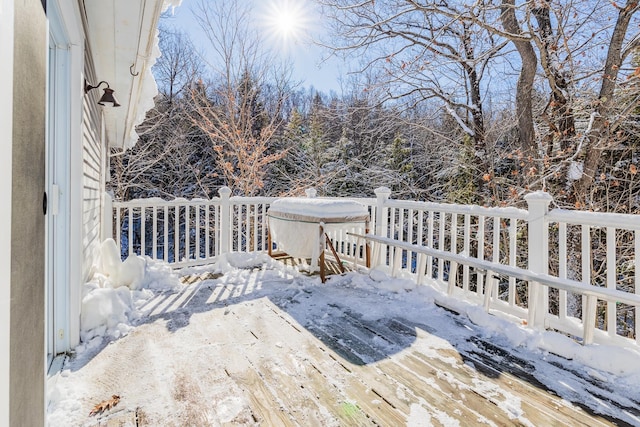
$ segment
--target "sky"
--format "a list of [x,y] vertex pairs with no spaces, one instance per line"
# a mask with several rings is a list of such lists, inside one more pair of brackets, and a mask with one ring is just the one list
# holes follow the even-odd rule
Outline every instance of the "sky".
[[[312,87],[327,93],[331,91],[340,92],[341,73],[347,68],[340,59],[330,55],[328,51],[314,42],[324,31],[322,18],[312,0],[240,0],[253,3],[252,9],[255,15],[256,27],[264,36],[264,40],[283,59],[290,59],[294,65],[293,77],[296,81],[300,81],[304,87]],[[181,5],[173,10],[173,16],[163,22],[188,34],[197,47],[206,51],[206,39],[194,18],[195,0],[183,0]]]
[[[120,263],[115,247],[99,268],[93,280],[85,285],[83,294],[82,343],[57,373],[47,381],[47,425],[94,425],[111,417],[142,414],[149,425],[183,425],[198,417],[198,425],[257,425],[246,387],[257,388],[255,380],[247,384],[242,376],[256,368],[263,376],[269,372],[303,382],[297,388],[298,400],[317,401],[311,379],[318,368],[337,402],[351,409],[381,404],[380,399],[353,402],[341,394],[354,384],[341,365],[353,372],[404,363],[407,352],[417,352],[442,367],[421,383],[424,390],[398,388],[395,392],[388,377],[384,387],[391,387],[389,398],[413,400],[406,426],[417,427],[439,424],[457,426],[466,407],[448,412],[430,402],[426,396],[443,394],[446,401],[451,390],[458,390],[456,397],[486,395],[506,419],[518,425],[534,425],[540,410],[525,404],[527,384],[522,395],[491,376],[475,370],[473,363],[457,356],[459,352],[472,356],[477,349],[473,343],[480,340],[505,351],[507,355],[489,352],[507,364],[511,356],[518,366],[562,399],[544,408],[553,412],[560,406],[581,405],[640,427],[640,414],[635,409],[640,399],[640,354],[637,349],[598,345],[583,346],[565,336],[551,331],[538,331],[487,313],[481,307],[448,298],[435,285],[416,285],[413,281],[391,277],[382,269],[332,276],[323,284],[317,276],[303,275],[304,269],[287,266],[261,253],[233,253],[220,256],[214,264],[182,270],[180,274],[208,274],[204,280],[184,286],[169,265],[139,256],[130,264]],[[346,344],[363,364],[344,359],[317,359],[318,338],[331,333],[332,320],[342,315],[375,328],[393,319],[414,332],[406,337],[407,341],[393,342],[375,336],[369,344],[378,354],[350,342]],[[308,417],[314,416],[320,425],[339,425],[330,408],[321,408],[312,414],[300,412],[300,408],[283,407],[283,414],[301,425],[312,425]],[[120,397],[117,406],[96,417],[88,415],[94,406],[115,394]],[[448,372],[452,364],[472,376],[468,384]],[[459,316],[435,304],[444,300]],[[330,360],[338,361],[335,371],[324,366]],[[485,419],[487,426],[497,424]]]

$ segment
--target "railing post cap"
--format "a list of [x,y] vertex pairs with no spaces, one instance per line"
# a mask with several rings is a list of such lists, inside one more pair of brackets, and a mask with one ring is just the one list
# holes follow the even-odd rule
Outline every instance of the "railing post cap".
[[222,186],[224,187],[219,188],[218,192],[220,196],[229,196],[231,193],[232,192],[230,188],[226,186]]
[[524,199],[528,202],[538,202],[536,201],[545,202],[550,202],[554,199],[553,198],[550,194],[544,191],[539,190],[528,194],[524,196]]
[[388,196],[391,194],[391,190],[387,187],[379,187],[375,189],[374,192],[376,195],[377,196]]
[[308,198],[315,198],[317,194],[317,190],[314,188],[310,188],[305,190],[305,193]]

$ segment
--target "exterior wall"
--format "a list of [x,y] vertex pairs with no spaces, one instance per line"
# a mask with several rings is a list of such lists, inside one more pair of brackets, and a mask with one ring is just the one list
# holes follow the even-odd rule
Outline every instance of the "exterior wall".
[[45,185],[45,113],[47,70],[47,24],[44,10],[39,0],[24,0],[15,4],[14,37],[12,176],[11,219],[11,248],[10,371],[10,382],[9,425],[39,426],[44,424],[45,352],[44,342],[45,330],[45,268],[45,217],[43,213],[43,196]]
[[[11,200],[12,166],[12,143],[13,91],[13,0],[0,0],[0,61],[3,65],[0,69],[0,91],[3,95],[3,100],[0,104],[0,145],[3,149],[3,154],[0,158],[0,200],[5,201]],[[0,268],[0,350],[0,383],[0,426],[9,426],[10,378],[10,355],[5,349],[10,348],[10,311],[11,289],[11,209],[4,207],[0,212]]]
[[[82,268],[82,278],[85,282],[91,274],[91,269],[98,256],[101,243],[102,195],[104,188],[103,178],[105,161],[105,153],[102,128],[102,112],[97,103],[96,95],[100,90],[95,90],[83,98],[82,149],[83,162],[82,167],[82,210],[83,214],[82,229],[82,246],[84,262]],[[90,83],[99,81],[99,76],[94,75],[92,58],[88,48],[85,53],[85,75]]]

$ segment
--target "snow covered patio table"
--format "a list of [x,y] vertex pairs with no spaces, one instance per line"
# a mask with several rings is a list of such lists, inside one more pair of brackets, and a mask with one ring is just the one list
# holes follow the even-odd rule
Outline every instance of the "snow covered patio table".
[[[311,198],[286,198],[274,200],[267,213],[269,233],[269,255],[272,255],[273,242],[277,243],[279,249],[294,257],[309,259],[312,272],[319,267],[322,282],[326,281],[324,260],[325,244],[329,246],[340,268],[344,272],[340,259],[332,244],[329,234],[337,232],[349,231],[362,234],[369,232],[369,213],[365,206],[355,201],[348,200],[322,199],[310,197]],[[369,249],[365,249],[366,263],[369,267]]]

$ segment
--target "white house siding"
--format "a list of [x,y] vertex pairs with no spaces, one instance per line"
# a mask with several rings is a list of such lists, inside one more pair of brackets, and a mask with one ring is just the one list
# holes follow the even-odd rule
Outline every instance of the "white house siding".
[[[82,151],[83,155],[82,176],[82,245],[83,255],[82,278],[85,282],[90,276],[92,267],[98,255],[101,242],[101,229],[102,195],[104,184],[103,180],[105,160],[104,159],[105,153],[102,135],[101,107],[97,105],[97,97],[102,94],[102,89],[96,89],[83,98],[83,127],[82,138],[83,144]],[[93,74],[93,64],[88,54],[85,61],[85,74],[89,82],[96,84],[100,77]]]

